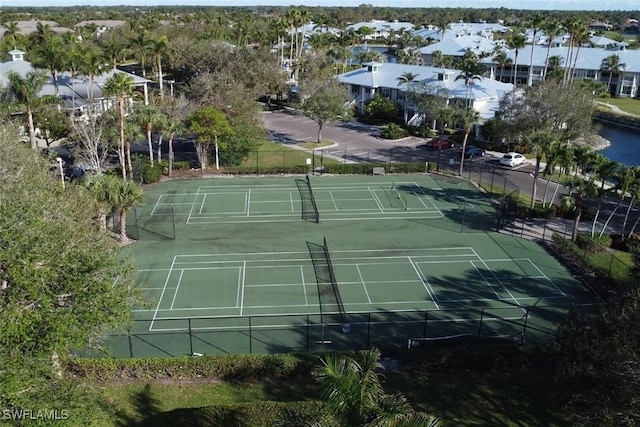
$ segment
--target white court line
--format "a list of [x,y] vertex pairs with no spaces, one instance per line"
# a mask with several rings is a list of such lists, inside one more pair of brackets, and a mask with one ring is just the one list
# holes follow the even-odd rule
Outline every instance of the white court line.
[[249,189],[247,193],[246,202],[246,216],[249,217],[250,215],[251,196],[251,189]]
[[164,194],[161,194],[153,208],[151,212],[151,215],[154,215],[156,208],[159,206],[160,202],[161,199]]
[[152,331],[155,320],[159,309],[170,278],[172,272],[176,257],[174,256],[171,267],[170,268],[162,291],[156,308],[149,327],[149,331]]
[[[501,296],[500,296],[486,277],[484,277],[484,276],[480,270],[473,261],[469,261],[476,271],[485,282],[485,283],[497,297],[499,299],[497,300],[502,300]],[[500,280],[496,278],[498,281]]]
[[203,198],[199,212],[199,215],[201,215],[204,209],[204,206],[206,201],[207,193],[204,193]]
[[329,191],[330,199],[331,197],[331,202],[333,203],[334,207],[335,210],[338,211],[338,208],[336,202],[334,198],[333,193],[332,191]]
[[240,301],[240,316],[244,315],[243,314],[243,305],[244,297],[246,272],[246,261],[245,261],[242,268],[240,272],[241,282],[240,281],[242,291]]
[[478,254],[478,257],[487,269],[500,284],[504,290],[508,293],[509,297],[514,301],[516,305],[522,309],[522,311],[526,313],[526,311],[519,302],[513,295],[510,291],[504,284],[495,274],[489,267],[486,262],[482,259],[481,259]]
[[368,188],[374,200],[377,204],[379,208],[381,213],[384,213],[384,209],[380,201],[375,193],[370,186],[369,188]]
[[366,284],[363,277],[360,269],[358,264],[356,264],[356,267],[358,274],[360,278],[360,282],[363,287],[364,290],[369,304],[372,304],[372,302],[366,286]]
[[529,261],[534,267],[534,268],[538,270],[543,277],[544,278],[554,286],[558,292],[560,292],[565,298],[569,298],[568,297],[550,278],[548,278],[543,271],[541,271],[539,267],[529,259]]
[[185,270],[183,269],[180,270],[180,275],[179,277],[177,286],[176,286],[174,294],[170,308],[172,310],[174,307],[175,302],[178,292],[181,282],[183,275]]
[[294,202],[293,195],[293,194],[290,190],[289,194],[290,198],[291,210],[293,212],[295,212]]
[[191,205],[191,208],[187,217],[186,223],[189,224],[191,219],[193,215],[193,211],[196,204],[199,193],[195,193],[197,194],[194,197],[194,199]]
[[428,285],[425,280],[422,273],[421,272],[413,262],[411,258],[412,257],[407,257],[407,258],[411,264],[419,278],[425,289],[428,293],[433,302],[436,307],[436,309],[439,309],[438,303],[436,301],[433,294],[431,292]]
[[301,264],[300,268],[302,283],[303,290],[305,301],[305,305],[308,305],[308,299],[306,290],[306,286],[304,274],[304,270],[302,265]]

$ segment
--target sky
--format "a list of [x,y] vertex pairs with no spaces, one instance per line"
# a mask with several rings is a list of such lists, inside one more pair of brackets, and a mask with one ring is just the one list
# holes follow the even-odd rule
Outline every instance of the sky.
[[34,0],[27,2],[23,0],[0,0],[0,6],[77,6],[81,5],[102,6],[116,6],[121,5],[134,6],[187,5],[210,6],[250,6],[263,5],[286,6],[334,6],[355,7],[364,4],[380,7],[402,7],[427,8],[431,7],[470,8],[499,8],[537,10],[578,10],[601,11],[611,10],[640,11],[640,0],[448,0],[444,1],[424,0],[266,0],[121,0]]

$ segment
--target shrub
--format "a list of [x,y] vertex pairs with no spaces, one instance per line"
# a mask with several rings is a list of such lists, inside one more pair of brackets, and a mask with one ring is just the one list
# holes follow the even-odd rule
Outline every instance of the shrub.
[[393,123],[389,123],[388,125],[383,128],[380,132],[380,137],[387,139],[399,139],[407,136],[407,131],[398,125]]

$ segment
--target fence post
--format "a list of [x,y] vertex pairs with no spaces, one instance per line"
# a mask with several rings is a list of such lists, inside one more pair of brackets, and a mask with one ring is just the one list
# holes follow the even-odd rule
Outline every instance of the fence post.
[[493,193],[493,188],[495,173],[495,168],[494,170],[493,168],[492,173],[490,188],[490,193]]
[[260,174],[259,173],[259,150],[256,150],[256,175]]
[[250,316],[248,317],[249,327],[249,353],[252,354],[252,317]]
[[478,338],[481,338],[482,334],[482,326],[483,322],[484,308],[482,308],[481,311],[479,325],[478,334]]
[[367,328],[367,348],[370,348],[370,338],[371,320],[371,314],[369,311],[368,315]]
[[188,321],[188,331],[189,337],[190,351],[190,355],[193,355],[194,353],[193,348],[192,333],[191,318],[189,318]]
[[525,340],[526,335],[526,331],[529,314],[530,307],[528,307],[526,308],[525,317],[525,321],[523,326],[523,330],[521,336],[521,344],[525,344],[526,338]]
[[309,316],[307,313],[306,318],[306,351],[308,354],[309,350],[309,337],[310,329],[309,320]]
[[427,339],[426,338],[426,334],[428,318],[428,310],[425,310],[424,322],[423,327],[423,338]]
[[128,343],[129,347],[130,358],[132,358],[134,357],[131,336],[130,328],[127,328]]

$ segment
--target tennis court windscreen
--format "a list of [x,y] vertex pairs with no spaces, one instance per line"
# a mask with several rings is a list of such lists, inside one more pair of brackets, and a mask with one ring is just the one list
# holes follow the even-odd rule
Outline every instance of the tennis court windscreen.
[[295,181],[299,191],[301,199],[302,207],[302,219],[312,221],[319,224],[319,214],[314,196],[312,190],[311,183],[307,174],[306,179],[296,179]]
[[320,309],[323,323],[340,323],[343,325],[348,325],[348,320],[335,275],[325,237],[323,245],[319,245],[309,242],[307,244],[311,257],[316,277],[320,302]]

